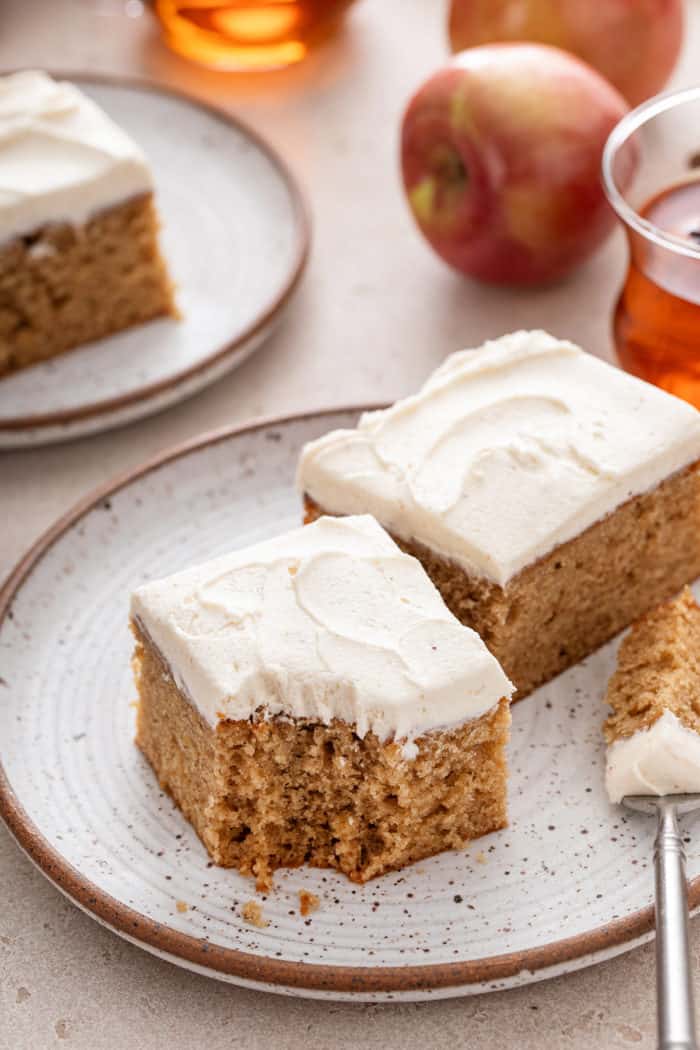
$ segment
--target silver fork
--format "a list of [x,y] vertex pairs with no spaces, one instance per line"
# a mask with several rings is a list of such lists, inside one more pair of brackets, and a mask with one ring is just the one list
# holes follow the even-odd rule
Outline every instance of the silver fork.
[[657,796],[625,796],[621,803],[629,809],[647,814],[657,814],[657,830],[654,845],[656,941],[657,1026],[658,1050],[698,1050],[696,1039],[693,995],[689,951],[687,886],[685,872],[685,853],[677,816],[700,808],[700,794]]

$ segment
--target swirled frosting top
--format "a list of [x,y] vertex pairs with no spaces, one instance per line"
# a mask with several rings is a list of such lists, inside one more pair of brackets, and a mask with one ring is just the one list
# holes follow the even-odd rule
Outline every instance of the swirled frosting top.
[[380,739],[407,738],[479,717],[513,692],[509,680],[476,633],[460,624],[449,612],[418,561],[404,554],[371,517],[321,518],[316,523],[138,588],[132,598],[132,617],[143,628],[168,665],[176,682],[212,725],[222,718],[235,720],[280,715],[329,723],[334,718],[350,723],[360,737],[372,730]]
[[471,572],[503,586],[525,567],[674,472],[700,458],[700,413],[688,404],[542,331],[521,331],[449,357],[417,393],[386,410],[364,414],[355,430],[337,430],[304,446],[298,470],[298,487],[326,511],[335,514],[371,513],[397,538],[417,541]]
[[63,222],[80,225],[96,212],[152,189],[152,180],[145,158],[136,143],[88,97],[72,84],[56,81],[41,71],[23,71],[0,78],[0,241],[31,233],[50,223]]

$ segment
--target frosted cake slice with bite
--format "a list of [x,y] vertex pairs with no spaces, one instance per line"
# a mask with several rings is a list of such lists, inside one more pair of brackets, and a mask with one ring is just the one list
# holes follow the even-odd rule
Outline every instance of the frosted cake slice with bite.
[[510,722],[511,683],[477,635],[454,619],[417,560],[405,555],[371,517],[329,518],[137,589],[132,597],[131,620],[136,646],[133,665],[139,694],[137,742],[161,782],[193,825],[215,862],[255,876],[260,887],[268,886],[275,868],[305,864],[336,868],[358,882],[464,843],[506,825],[506,744]]

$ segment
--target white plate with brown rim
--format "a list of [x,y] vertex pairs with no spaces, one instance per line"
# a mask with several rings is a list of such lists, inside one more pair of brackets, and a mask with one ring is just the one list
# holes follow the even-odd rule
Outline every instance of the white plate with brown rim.
[[159,319],[78,348],[0,380],[0,448],[27,447],[75,438],[134,421],[188,398],[242,363],[274,329],[298,284],[308,254],[309,222],[302,196],[287,166],[260,137],[227,113],[166,88],[142,81],[92,75],[54,74],[74,81],[143,146],[153,171],[157,206],[162,222],[161,243],[176,290],[181,319]]
[[[51,881],[77,905],[122,936],[166,960],[204,974],[254,988],[312,997],[372,1000],[417,1000],[490,991],[566,973],[626,951],[653,935],[652,825],[607,803],[602,784],[602,694],[614,663],[614,642],[515,706],[510,758],[510,827],[471,844],[358,887],[334,872],[303,868],[278,873],[273,892],[260,897],[250,879],[212,865],[193,831],[159,787],[133,742],[134,714],[127,621],[129,593],[135,585],[280,532],[300,522],[300,501],[292,480],[300,446],[331,428],[354,425],[356,410],[319,413],[220,431],[173,450],[88,497],[54,526],[24,558],[0,593],[0,813],[19,844]],[[700,905],[700,835],[687,844],[691,906]],[[319,895],[320,908],[307,917],[300,916],[298,892],[303,889]],[[265,927],[244,922],[240,910],[250,899],[260,903]]]

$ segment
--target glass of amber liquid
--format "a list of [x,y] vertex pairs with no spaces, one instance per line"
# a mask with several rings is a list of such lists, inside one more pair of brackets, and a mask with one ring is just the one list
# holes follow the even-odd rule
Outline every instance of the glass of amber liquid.
[[629,270],[614,313],[613,328],[619,363],[627,370],[700,407],[700,87],[676,93],[658,96],[629,113],[612,132],[603,155],[603,178],[608,198],[625,226],[629,244]]
[[169,46],[178,53],[205,66],[226,71],[252,72],[281,68],[298,62],[334,31],[342,15],[354,0],[210,0],[156,0],[156,11]]

